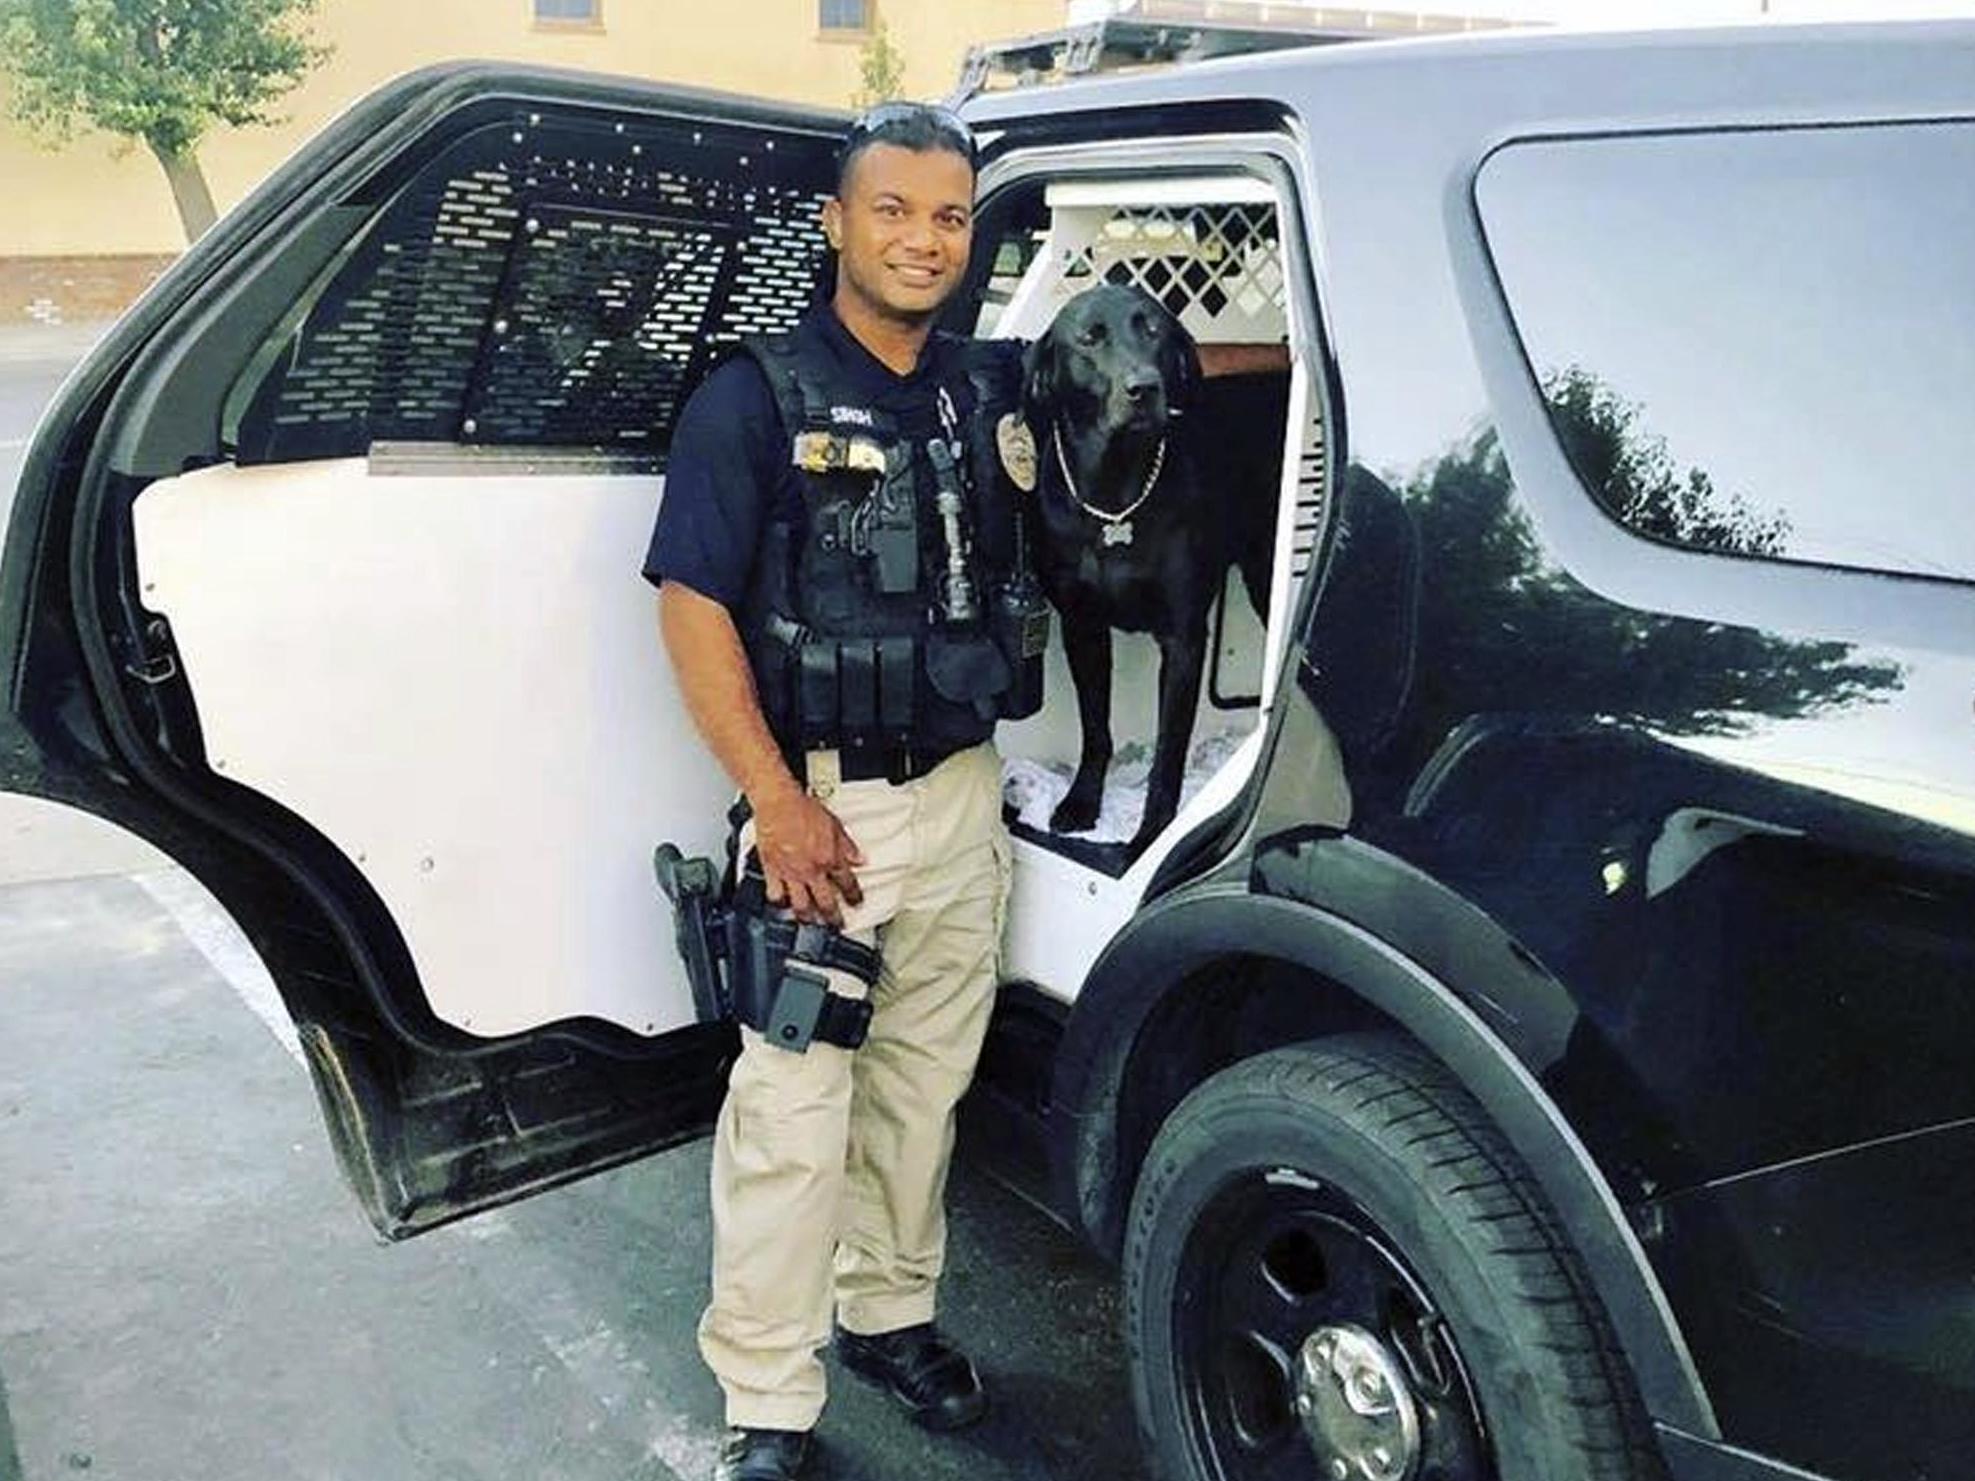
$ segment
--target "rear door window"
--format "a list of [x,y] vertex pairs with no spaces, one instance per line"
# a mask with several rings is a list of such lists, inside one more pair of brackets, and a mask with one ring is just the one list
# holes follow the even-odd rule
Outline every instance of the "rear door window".
[[1578,476],[1611,516],[1639,535],[1687,548],[1766,559],[1975,580],[1975,419],[1967,411],[1975,374],[1975,126],[1960,122],[1555,140],[1511,145],[1489,158],[1476,183],[1482,223],[1511,314],[1558,436]]

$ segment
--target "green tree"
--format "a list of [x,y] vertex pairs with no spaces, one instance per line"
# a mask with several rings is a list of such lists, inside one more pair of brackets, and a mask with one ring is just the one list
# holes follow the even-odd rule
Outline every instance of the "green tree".
[[860,111],[878,103],[900,98],[904,85],[905,63],[903,55],[892,43],[888,29],[881,19],[860,51],[860,87],[852,96],[852,107]]
[[14,115],[54,147],[66,143],[82,127],[96,127],[147,145],[167,176],[188,242],[197,238],[216,219],[212,198],[197,157],[197,145],[212,124],[261,125],[279,121],[271,106],[327,55],[298,25],[317,0],[0,0],[0,66],[11,76]]

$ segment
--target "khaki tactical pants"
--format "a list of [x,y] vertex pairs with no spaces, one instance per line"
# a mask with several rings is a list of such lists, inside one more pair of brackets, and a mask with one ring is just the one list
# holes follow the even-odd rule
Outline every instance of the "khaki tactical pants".
[[[946,1236],[943,1194],[952,1145],[955,1105],[972,1078],[990,1014],[1009,875],[1009,849],[1001,818],[1001,764],[991,744],[956,753],[922,778],[896,786],[880,780],[835,784],[813,775],[809,789],[834,812],[867,859],[858,872],[864,902],[845,911],[845,931],[883,954],[868,1040],[856,1052],[817,1042],[800,1054],[777,1049],[747,1028],[716,1129],[712,1164],[713,1296],[698,1328],[702,1354],[724,1387],[729,1425],[796,1430],[813,1427],[825,1402],[825,1374],[817,1352],[829,1340],[832,1312],[847,1330],[868,1335],[933,1320]],[[832,973],[832,990],[862,995],[857,978]]]

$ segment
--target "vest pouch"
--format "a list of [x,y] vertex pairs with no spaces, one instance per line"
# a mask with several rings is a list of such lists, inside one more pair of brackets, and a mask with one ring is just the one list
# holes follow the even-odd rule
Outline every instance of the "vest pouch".
[[804,749],[836,745],[839,739],[838,728],[839,702],[838,645],[831,641],[813,636],[798,649],[799,667],[798,682],[799,723]]
[[952,703],[971,706],[984,719],[993,719],[996,713],[995,699],[1008,688],[1012,675],[1009,664],[994,641],[983,633],[959,633],[936,628],[927,636],[926,671],[935,691]]
[[877,640],[878,688],[879,716],[883,732],[888,740],[906,744],[912,732],[916,715],[917,645],[910,637],[894,637]]
[[812,635],[799,648],[800,741],[804,749],[908,738],[914,726],[913,693],[914,644],[911,639],[829,639]]
[[868,533],[865,538],[873,567],[875,589],[881,594],[896,595],[917,592],[920,583],[919,546],[916,503],[910,465],[894,457],[895,470],[884,476],[871,496]]
[[842,737],[846,740],[868,736],[878,727],[878,677],[876,643],[868,639],[845,639],[838,642],[839,719]]
[[1010,684],[1000,693],[996,713],[1000,719],[1019,720],[1033,716],[1043,704],[1045,655],[1051,629],[1050,610],[1038,584],[1031,579],[1004,585],[996,590],[992,619],[993,640],[1011,670]]

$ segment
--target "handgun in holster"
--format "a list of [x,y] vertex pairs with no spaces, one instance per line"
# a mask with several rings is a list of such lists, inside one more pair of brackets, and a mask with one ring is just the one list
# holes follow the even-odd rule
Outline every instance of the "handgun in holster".
[[767,903],[763,876],[752,854],[737,880],[724,877],[709,858],[686,858],[671,843],[661,843],[653,856],[658,885],[673,906],[676,942],[690,982],[700,1022],[735,1020],[758,1031],[773,1046],[800,1054],[815,1040],[854,1050],[867,1038],[872,1009],[868,998],[854,998],[832,991],[823,969],[846,972],[873,986],[879,973],[879,952],[829,927],[799,922],[790,911]]

